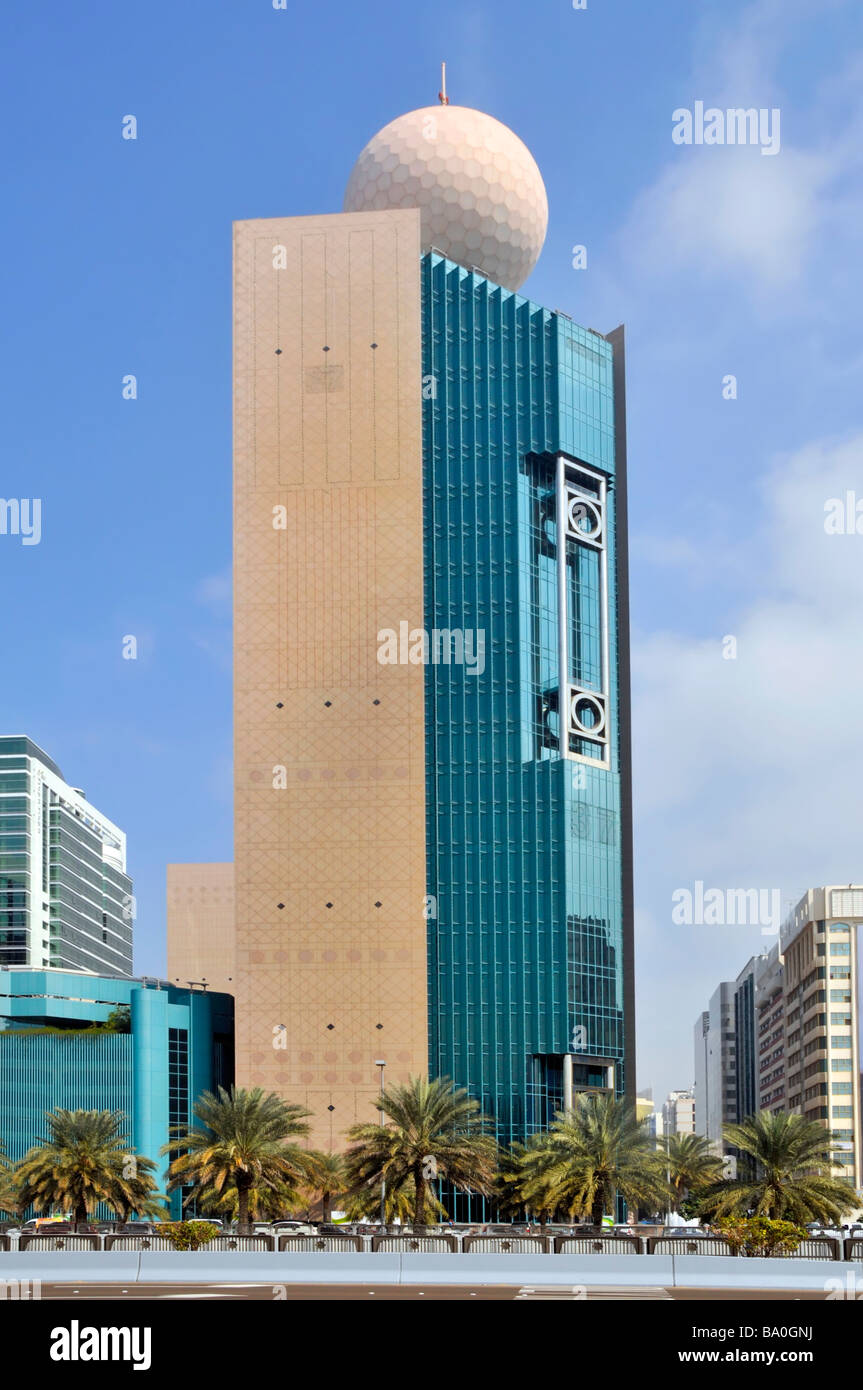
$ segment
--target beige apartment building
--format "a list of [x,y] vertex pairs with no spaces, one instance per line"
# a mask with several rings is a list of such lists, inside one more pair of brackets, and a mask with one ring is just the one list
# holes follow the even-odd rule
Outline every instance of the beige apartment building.
[[[863,1187],[863,1149],[861,1145],[860,1061],[857,997],[857,935],[863,916],[863,885],[822,886],[808,891],[788,916],[772,949],[751,959],[734,982],[734,1062],[738,1120],[758,1110],[799,1113],[824,1125],[835,1137],[838,1170],[859,1188]],[[696,1040],[696,1067],[700,1049]]]
[[662,1106],[662,1134],[688,1134],[695,1133],[695,1097],[692,1088],[685,1090],[671,1091]]
[[792,912],[783,931],[786,1073],[787,1108],[828,1124],[836,1136],[843,1170],[859,1187],[863,1181],[861,1165],[860,1074],[857,1004],[857,928],[863,917],[863,888],[851,885],[811,889]]

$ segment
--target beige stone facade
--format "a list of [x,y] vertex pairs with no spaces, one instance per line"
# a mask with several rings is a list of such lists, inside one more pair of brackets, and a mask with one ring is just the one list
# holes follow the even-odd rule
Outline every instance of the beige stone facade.
[[167,865],[167,974],[170,981],[185,987],[189,982],[204,983],[212,990],[234,994],[235,935],[234,930],[234,872],[232,863],[190,863]]
[[378,664],[378,630],[423,625],[420,265],[419,214],[412,210],[240,222],[235,227],[234,285],[235,501],[235,818],[237,1081],[268,1087],[314,1111],[312,1143],[336,1149],[355,1120],[374,1120],[380,1058],[389,1083],[427,1070],[423,666]]

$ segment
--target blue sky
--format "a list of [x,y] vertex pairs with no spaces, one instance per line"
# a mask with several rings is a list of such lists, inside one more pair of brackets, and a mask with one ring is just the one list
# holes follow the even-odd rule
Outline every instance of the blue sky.
[[[232,857],[230,627],[230,256],[232,219],[339,210],[350,167],[368,137],[398,113],[435,101],[443,57],[452,101],[485,109],[512,127],[535,153],[550,195],[550,234],[526,293],[602,331],[627,323],[634,664],[640,1083],[661,1092],[692,1081],[691,1026],[711,989],[766,943],[757,929],[674,927],[670,894],[699,880],[718,887],[780,887],[784,903],[810,884],[863,878],[859,837],[862,537],[824,536],[823,502],[854,487],[863,500],[860,283],[863,21],[858,0],[597,0],[574,12],[570,0],[345,4],[272,9],[272,0],[35,7],[9,0],[0,89],[5,206],[2,255],[2,496],[43,499],[43,537],[38,547],[0,536],[3,659],[0,729],[31,734],[127,833],[138,902],[137,969],[163,971],[165,863]],[[675,146],[672,111],[694,103],[781,108],[782,152]],[[138,141],[120,139],[125,114],[138,117]],[[571,269],[572,245],[588,246],[587,270]],[[139,399],[121,399],[124,374],[138,376]],[[139,660],[122,660],[124,635],[138,637]],[[738,376],[738,400],[722,400],[725,374]],[[737,660],[722,660],[722,637],[738,637]]]

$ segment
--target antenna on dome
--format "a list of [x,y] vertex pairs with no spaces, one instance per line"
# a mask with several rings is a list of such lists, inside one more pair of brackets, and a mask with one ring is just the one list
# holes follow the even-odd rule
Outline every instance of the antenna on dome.
[[441,62],[441,89],[438,95],[439,102],[442,104],[449,104],[449,99],[446,93],[446,62]]

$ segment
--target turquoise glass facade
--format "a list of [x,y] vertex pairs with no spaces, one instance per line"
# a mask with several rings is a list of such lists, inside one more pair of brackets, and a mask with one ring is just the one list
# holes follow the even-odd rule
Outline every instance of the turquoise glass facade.
[[[622,346],[592,332],[432,253],[423,256],[425,627],[484,634],[484,669],[472,674],[464,664],[429,664],[426,675],[428,923],[431,1075],[448,1075],[468,1089],[497,1120],[499,1140],[508,1144],[546,1126],[564,1101],[564,1056],[570,1055],[574,1090],[612,1085],[618,1094],[633,1088],[631,1034],[631,943],[628,690],[625,530],[625,446],[622,440]],[[604,502],[604,553],[565,538],[566,681],[602,702],[605,742],[568,734],[570,756],[560,755],[560,577],[555,490],[559,456]]]
[[[193,1122],[191,1108],[200,1092],[233,1082],[233,998],[227,995],[178,988],[159,981],[141,981],[52,970],[0,970],[0,1132],[8,1157],[16,1161],[46,1133],[44,1114],[54,1108],[118,1110],[127,1115],[130,1149],[157,1162],[163,1178],[168,1160],[159,1156],[174,1127]],[[104,1023],[120,1005],[129,1009],[129,1033],[86,1032],[91,1024]],[[182,1193],[171,1196],[171,1215],[179,1217]]]

